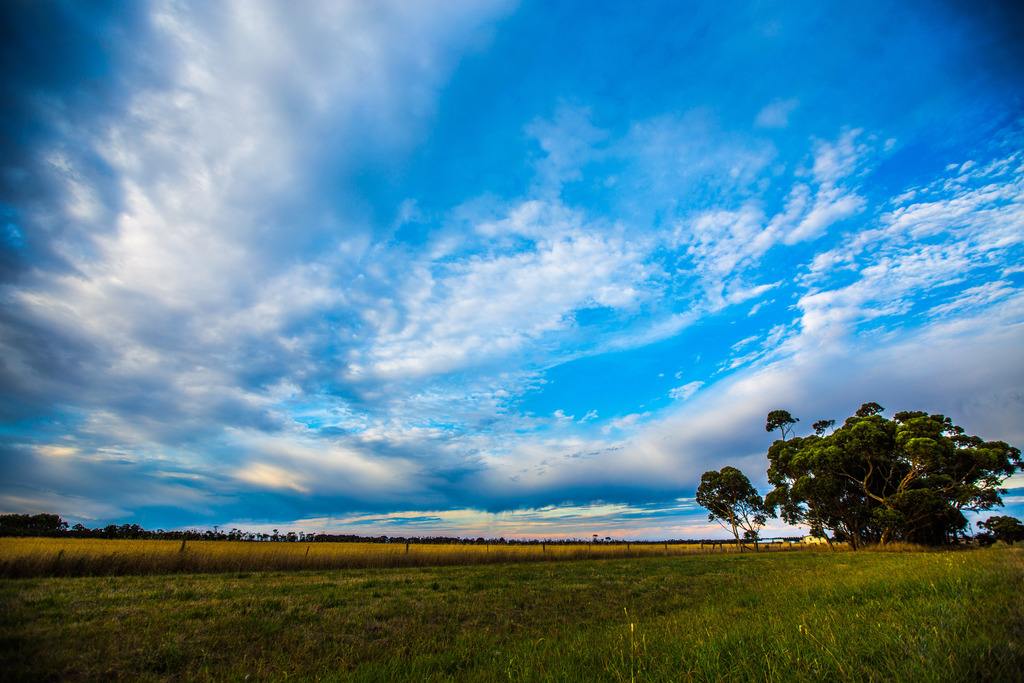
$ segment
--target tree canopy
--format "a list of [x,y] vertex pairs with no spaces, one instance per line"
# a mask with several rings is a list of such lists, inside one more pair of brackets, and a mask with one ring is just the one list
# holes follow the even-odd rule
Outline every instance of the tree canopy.
[[58,535],[68,529],[68,524],[57,514],[44,513],[40,514],[6,514],[0,515],[0,535],[7,536],[45,536]]
[[[878,403],[866,403],[838,429],[826,436],[827,423],[816,422],[814,435],[776,440],[769,449],[768,481],[775,487],[764,500],[768,509],[790,523],[802,523],[832,531],[836,539],[849,541],[854,548],[867,543],[901,540],[927,544],[944,544],[963,532],[968,524],[963,512],[988,510],[1002,504],[1000,483],[1022,465],[1020,450],[1000,441],[988,441],[968,434],[944,415],[913,411],[898,412],[889,420]],[[769,413],[768,426],[779,419],[780,410]]]

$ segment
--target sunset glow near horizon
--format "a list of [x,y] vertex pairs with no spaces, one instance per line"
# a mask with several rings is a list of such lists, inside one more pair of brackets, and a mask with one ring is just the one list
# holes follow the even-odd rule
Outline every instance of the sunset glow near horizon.
[[[800,418],[799,435],[820,417],[842,420],[864,403],[947,414],[971,433],[1024,447],[1024,52],[1018,10],[964,3],[746,3],[338,2],[301,4],[239,1],[215,3],[5,3],[0,249],[0,473],[0,512],[55,512],[90,526],[133,521],[149,528],[229,527],[406,536],[696,538],[726,535],[692,499],[702,471],[733,464],[766,493],[767,411],[782,407]],[[1024,513],[1024,474],[1008,480],[1005,514]],[[764,535],[800,533],[772,519]]]

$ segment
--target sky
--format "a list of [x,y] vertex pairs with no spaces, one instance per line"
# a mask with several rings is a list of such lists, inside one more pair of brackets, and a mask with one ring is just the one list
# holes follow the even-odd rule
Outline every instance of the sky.
[[[971,433],[1024,447],[1024,47],[1020,5],[970,2],[334,2],[15,2],[0,4],[0,298],[0,510],[55,513],[91,525],[136,521],[148,528],[229,527],[399,535],[662,538],[722,536],[692,499],[702,472],[732,464],[767,493],[765,413],[783,407],[799,417],[798,434],[819,418],[845,419],[863,402],[947,414]],[[1024,514],[1024,473],[1007,481],[1007,513]],[[796,532],[774,519],[765,534]]]

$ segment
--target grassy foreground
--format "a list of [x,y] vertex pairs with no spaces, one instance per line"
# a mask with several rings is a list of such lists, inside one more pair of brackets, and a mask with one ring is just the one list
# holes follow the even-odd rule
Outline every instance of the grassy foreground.
[[804,680],[1019,681],[1024,667],[1024,554],[1019,548],[964,552],[754,553],[422,568],[360,569],[315,572],[12,579],[0,580],[0,676],[9,680],[267,680]]

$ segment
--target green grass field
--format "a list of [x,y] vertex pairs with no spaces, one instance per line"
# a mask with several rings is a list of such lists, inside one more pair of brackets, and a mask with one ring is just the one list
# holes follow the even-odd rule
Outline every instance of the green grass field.
[[701,555],[457,566],[263,573],[189,574],[0,580],[0,676],[7,680],[724,680],[1013,681],[1024,671],[1024,553],[1020,548],[951,552],[813,552]]

